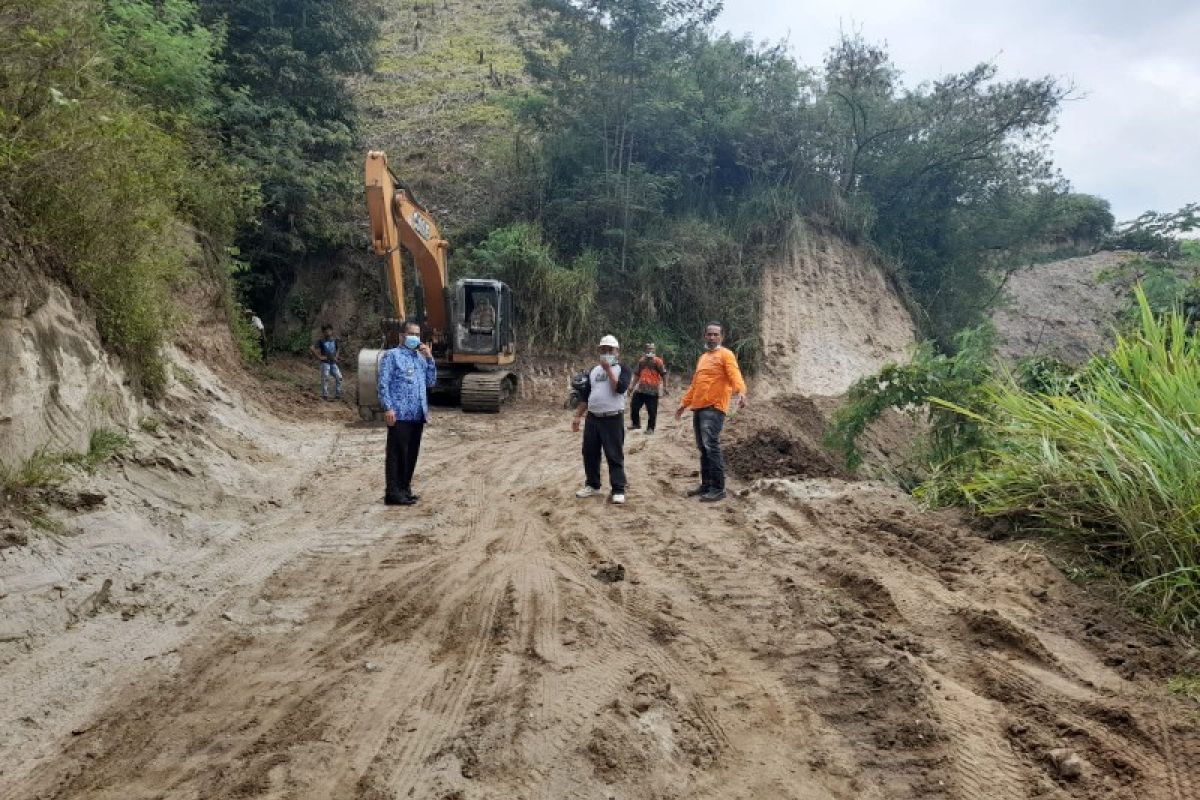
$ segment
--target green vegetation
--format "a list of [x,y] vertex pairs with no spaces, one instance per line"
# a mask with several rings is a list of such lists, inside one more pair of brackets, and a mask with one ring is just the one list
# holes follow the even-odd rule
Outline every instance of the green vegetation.
[[1172,677],[1168,683],[1169,691],[1194,701],[1200,703],[1200,675],[1185,673]]
[[[245,301],[262,315],[283,310],[301,265],[333,262],[354,237],[362,212],[359,194],[363,128],[349,88],[355,86],[372,142],[390,146],[394,168],[435,208],[460,246],[453,269],[492,271],[490,231],[528,224],[551,263],[591,265],[593,293],[573,303],[608,322],[687,349],[706,320],[722,318],[748,366],[756,359],[761,263],[776,255],[797,216],[888,253],[925,314],[923,327],[948,349],[957,330],[979,321],[1000,273],[1033,242],[1074,243],[1109,230],[1112,218],[1102,200],[1066,193],[1045,157],[1044,138],[1067,91],[1049,79],[1000,81],[988,64],[917,89],[905,86],[884,50],[854,36],[836,43],[819,69],[801,68],[784,50],[711,35],[717,0],[504,0],[481,7],[461,0],[383,6],[371,0],[250,0],[34,0],[0,11],[0,52],[7,70],[0,82],[0,190],[13,199],[21,221],[60,256],[71,282],[94,306],[102,333],[151,394],[166,381],[159,348],[179,319],[171,298],[199,265],[221,280],[233,273],[228,310]],[[520,328],[552,346],[564,346],[578,326],[547,335],[546,294]],[[250,359],[254,352],[234,320],[234,336]],[[387,35],[376,54],[379,18]]]
[[1105,246],[1111,249],[1130,250],[1168,259],[1181,255],[1187,246],[1195,247],[1196,242],[1179,239],[1179,234],[1185,234],[1200,228],[1200,203],[1187,204],[1176,212],[1166,213],[1147,211],[1134,220],[1123,224],[1106,239]]
[[[1153,311],[1161,313],[1177,308],[1183,313],[1190,330],[1194,330],[1200,320],[1200,241],[1180,239],[1177,234],[1189,232],[1200,226],[1199,206],[1192,204],[1172,214],[1145,213],[1136,220],[1121,227],[1107,243],[1111,246],[1119,243],[1139,254],[1101,275],[1102,279],[1123,288],[1140,287]],[[1141,315],[1135,301],[1131,300],[1127,315],[1128,321],[1135,325]]]
[[851,403],[836,416],[831,441],[853,460],[855,437],[886,407],[904,407],[928,402],[933,444],[925,458],[929,471],[917,494],[933,504],[964,503],[982,515],[1014,519],[1027,529],[1061,536],[1105,569],[1129,579],[1133,604],[1165,625],[1192,631],[1200,625],[1200,488],[1195,479],[1195,464],[1200,462],[1200,339],[1188,331],[1188,319],[1176,310],[1158,315],[1138,288],[1139,324],[1076,372],[1046,360],[1026,363],[1016,377],[995,372],[985,354],[964,343],[956,357],[921,355],[908,367],[887,367],[881,375],[861,381],[850,391]]
[[355,143],[352,106],[342,76],[370,67],[374,28],[369,6],[353,2],[194,3],[189,0],[32,0],[0,6],[0,192],[15,210],[17,223],[60,263],[67,281],[89,302],[105,343],[122,357],[134,381],[149,395],[160,394],[168,378],[160,348],[181,318],[173,299],[179,287],[201,268],[223,279],[238,243],[250,264],[247,287],[286,286],[288,264],[309,251],[347,240],[348,205],[357,192],[350,168]]
[[988,387],[986,416],[943,400],[935,402],[986,425],[991,442],[979,467],[962,476],[959,485],[970,504],[984,515],[1018,515],[1045,529],[1077,539],[1099,557],[1138,581],[1132,589],[1139,602],[1164,623],[1187,628],[1200,624],[1200,486],[1194,478],[1200,452],[1200,340],[1187,334],[1185,319],[1177,313],[1156,316],[1140,291],[1140,329],[1119,338],[1112,351],[1093,360],[1074,381],[1069,394],[1036,394],[1002,382]]
[[[501,167],[519,156],[520,134],[514,138],[518,100],[529,89],[521,43],[535,40],[538,32],[525,0],[492,0],[485,4],[467,0],[423,0],[387,5],[381,24],[377,69],[353,83],[362,114],[361,127],[369,145],[387,151],[394,170],[435,213],[442,228],[456,246],[478,242],[491,229],[513,221],[504,212],[507,189]],[[355,178],[362,166],[356,163]],[[457,256],[450,261],[454,270]]]
[[132,445],[130,439],[120,432],[101,428],[92,432],[87,452],[54,451],[47,449],[40,450],[18,467],[10,469],[0,467],[0,507],[8,507],[38,527],[53,528],[54,524],[47,512],[48,503],[47,496],[67,481],[75,470],[92,473]]
[[526,224],[519,224],[495,230],[473,253],[481,275],[506,281],[521,300],[522,336],[531,346],[552,349],[575,343],[592,333],[589,324],[593,319],[596,288],[596,266],[594,258],[585,253],[569,266],[559,265],[536,228]]
[[352,220],[360,219],[360,149],[355,108],[346,83],[350,76],[370,70],[374,64],[377,6],[368,0],[198,0],[202,18],[211,30],[223,32],[214,125],[227,164],[254,187],[261,201],[255,214],[239,216],[237,235],[238,256],[249,266],[238,282],[253,307],[265,313],[292,284],[298,262],[328,253],[349,242]]
[[79,460],[73,462],[81,465],[86,471],[93,471],[120,453],[131,445],[131,440],[125,434],[105,428],[99,428],[92,432],[89,441],[89,447],[87,452],[81,456]]
[[722,5],[714,0],[587,0],[533,0],[544,34],[525,43],[532,86],[517,108],[523,128],[508,159],[509,215],[542,228],[545,241],[567,262],[587,252],[597,263],[597,309],[615,327],[655,326],[666,341],[692,341],[707,318],[722,318],[730,327],[732,344],[752,366],[757,356],[760,272],[763,261],[777,255],[797,216],[889,254],[922,310],[924,329],[948,349],[957,330],[981,322],[1003,272],[1027,251],[1050,242],[1066,246],[1101,237],[1113,226],[1106,202],[1067,191],[1046,157],[1046,137],[1067,90],[1051,79],[998,81],[994,66],[984,65],[919,88],[906,87],[884,49],[853,36],[836,43],[819,69],[802,69],[781,46],[765,47],[711,34],[709,26]]
[[[117,83],[111,54],[124,52],[129,82],[150,79],[171,67],[149,52],[130,46],[127,28],[105,26],[105,11],[122,12],[140,4],[129,2],[98,3],[40,0],[0,7],[0,58],[6,66],[0,84],[0,194],[9,199],[26,229],[60,256],[69,281],[90,303],[105,341],[124,358],[133,376],[150,394],[162,390],[166,377],[159,349],[173,319],[170,284],[179,278],[192,252],[184,226],[198,222],[203,209],[225,205],[228,186],[213,181],[201,201],[185,196],[196,184],[192,171],[198,166],[181,120],[174,135],[156,123],[156,110],[143,108],[138,98]],[[211,68],[210,40],[191,41],[198,74]],[[191,29],[184,18],[172,29],[177,40],[189,39]]]
[[909,364],[887,364],[879,374],[858,380],[848,391],[845,405],[835,412],[826,443],[841,453],[850,469],[858,469],[863,458],[856,443],[868,426],[890,408],[911,410],[922,409],[927,416],[930,431],[922,448],[921,461],[941,469],[983,445],[982,429],[975,419],[938,405],[929,405],[931,398],[952,396],[964,408],[979,409],[984,401],[982,387],[994,378],[994,336],[989,328],[981,327],[960,332],[955,341],[957,351],[953,356],[938,352],[931,342],[924,342],[917,349]]

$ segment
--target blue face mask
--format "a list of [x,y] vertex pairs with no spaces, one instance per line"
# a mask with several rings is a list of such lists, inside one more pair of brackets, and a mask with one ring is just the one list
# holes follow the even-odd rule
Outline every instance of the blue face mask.
[[404,341],[404,346],[412,350],[417,349],[421,344],[419,336],[413,335],[407,335]]

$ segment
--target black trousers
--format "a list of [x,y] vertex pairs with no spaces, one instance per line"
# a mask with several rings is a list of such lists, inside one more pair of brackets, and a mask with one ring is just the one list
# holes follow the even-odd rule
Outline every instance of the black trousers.
[[647,422],[647,430],[655,430],[659,400],[657,395],[642,393],[634,391],[631,402],[631,422],[633,428],[640,428],[640,412],[643,406],[646,408],[648,417]]
[[724,461],[720,443],[720,437],[725,419],[725,414],[712,406],[694,411],[693,422],[696,443],[701,459],[701,486],[716,490],[724,490],[725,486]]
[[419,454],[424,422],[397,421],[394,425],[388,427],[385,466],[385,483],[387,497],[398,497],[410,492],[412,479]]
[[613,493],[623,493],[626,487],[626,477],[623,464],[624,420],[623,414],[610,417],[595,417],[588,413],[585,421],[583,433],[582,452],[587,485],[598,490],[601,485],[601,454],[605,455],[609,468],[610,487]]

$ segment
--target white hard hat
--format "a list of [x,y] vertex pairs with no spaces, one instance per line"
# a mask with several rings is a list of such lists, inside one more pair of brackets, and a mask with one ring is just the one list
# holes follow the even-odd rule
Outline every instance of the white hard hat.
[[619,343],[615,336],[611,335],[605,335],[600,341],[598,345],[602,347],[607,346],[619,349]]

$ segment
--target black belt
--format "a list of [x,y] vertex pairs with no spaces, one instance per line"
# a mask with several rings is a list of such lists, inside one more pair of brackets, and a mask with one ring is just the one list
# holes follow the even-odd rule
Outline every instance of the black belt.
[[595,412],[587,411],[588,415],[595,418],[610,418],[620,416],[624,413],[622,409],[617,411],[607,412]]

